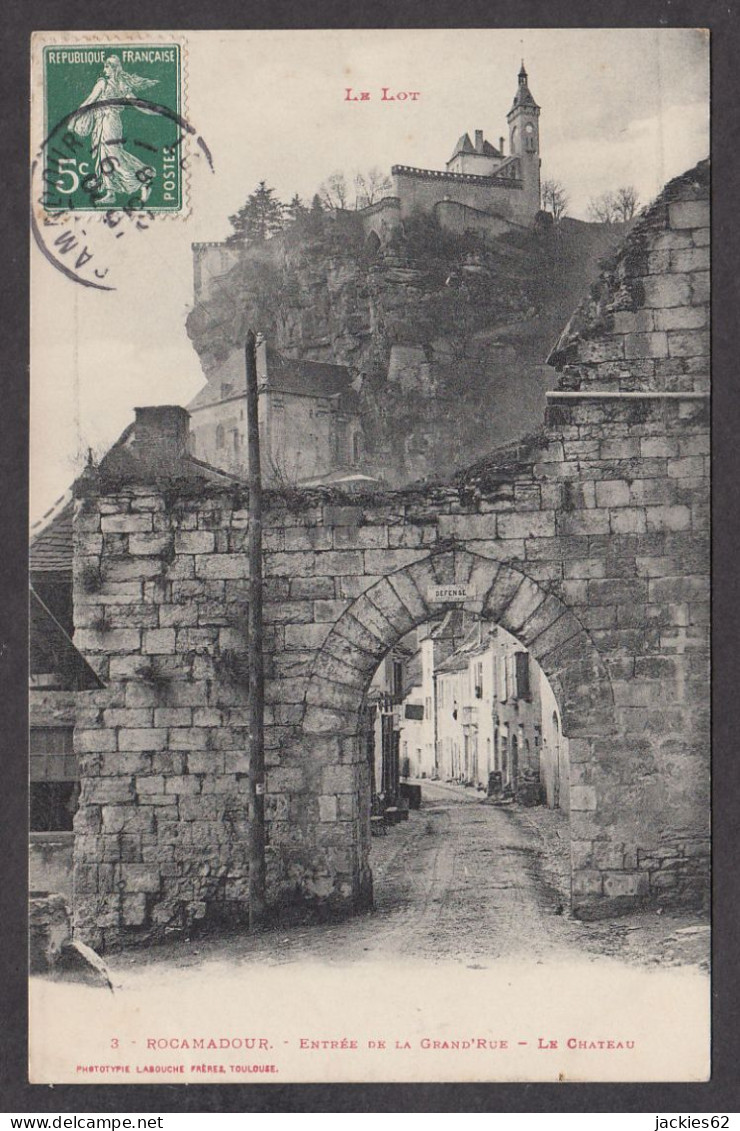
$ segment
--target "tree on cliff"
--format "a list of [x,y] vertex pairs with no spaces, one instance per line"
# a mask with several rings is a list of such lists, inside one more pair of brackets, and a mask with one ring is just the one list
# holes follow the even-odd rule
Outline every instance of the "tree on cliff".
[[376,166],[364,173],[359,170],[355,175],[354,182],[356,194],[355,207],[360,208],[369,206],[381,199],[392,190],[392,179]]
[[556,224],[565,214],[569,201],[567,194],[561,182],[553,179],[544,179],[541,186],[541,196],[543,209],[551,213]]
[[623,186],[612,192],[607,192],[589,200],[588,211],[589,216],[594,222],[611,224],[618,222],[627,222],[633,218],[639,205],[639,199],[638,194],[634,186]]
[[285,206],[284,213],[285,222],[294,224],[298,223],[304,219],[308,214],[308,209],[301,199],[299,195],[295,194],[288,204]]
[[334,210],[344,210],[348,208],[350,191],[344,173],[335,170],[321,185],[319,190],[322,203],[325,207]]
[[274,189],[267,186],[264,180],[259,182],[256,190],[248,197],[244,206],[233,216],[228,219],[234,230],[227,239],[226,243],[255,243],[262,242],[281,231],[284,225],[284,205],[276,198]]
[[615,208],[619,219],[623,221],[631,220],[634,216],[639,206],[639,199],[637,191],[633,186],[624,186],[616,190],[615,197]]
[[392,189],[392,180],[376,166],[364,172],[358,170],[354,175],[350,186],[343,172],[335,171],[320,186],[320,196],[325,208],[335,211],[357,210],[368,206],[378,201]]

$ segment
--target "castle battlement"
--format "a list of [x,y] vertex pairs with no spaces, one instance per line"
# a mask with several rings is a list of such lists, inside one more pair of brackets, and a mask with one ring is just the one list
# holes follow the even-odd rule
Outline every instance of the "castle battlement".
[[445,170],[434,170],[395,164],[391,169],[392,176],[401,175],[424,179],[440,180],[454,182],[461,184],[476,184],[508,188],[523,188],[523,180],[509,175],[481,175],[449,172]]

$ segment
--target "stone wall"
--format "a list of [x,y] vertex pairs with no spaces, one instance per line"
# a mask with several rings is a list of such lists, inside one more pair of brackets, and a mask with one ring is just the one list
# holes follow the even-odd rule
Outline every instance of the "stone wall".
[[73,853],[73,833],[61,831],[48,833],[31,832],[29,848],[29,893],[61,894],[68,899],[72,893]]
[[98,499],[88,496],[78,502],[75,523],[75,642],[108,686],[80,697],[75,738],[82,782],[80,804],[75,823],[75,907],[77,928],[97,945],[107,945],[137,927],[162,935],[209,914],[226,918],[244,906],[247,889],[246,850],[247,822],[243,782],[248,770],[246,700],[243,677],[246,560],[243,551],[247,514],[231,507],[226,525],[219,504],[203,497],[175,501],[161,492],[141,486]]
[[615,256],[611,259],[570,321],[551,356],[552,363],[565,368],[569,379],[563,387],[618,390],[691,391],[708,393],[710,378],[709,307],[710,295],[709,161],[704,162],[669,184],[655,203],[646,211]]
[[448,200],[479,210],[491,212],[525,226],[532,224],[536,210],[532,205],[530,194],[524,192],[521,180],[502,178],[497,182],[493,179],[444,173],[433,171],[411,169],[404,166],[393,166],[392,173],[395,195],[400,199],[402,217],[410,216],[417,208],[430,213],[436,204]]
[[401,222],[401,201],[396,197],[385,197],[376,203],[359,210],[358,215],[366,234],[374,233],[379,239],[381,243],[385,243],[392,233],[397,229]]
[[[544,428],[527,442],[499,451],[447,484],[347,501],[329,491],[267,495],[264,522],[268,893],[271,904],[322,913],[355,911],[369,904],[369,771],[359,739],[362,697],[382,657],[405,633],[441,610],[429,599],[432,587],[457,581],[471,587],[467,608],[513,633],[541,664],[557,696],[570,754],[573,911],[588,918],[646,903],[696,905],[707,899],[709,788],[708,400],[693,388],[653,390],[650,368],[642,389],[566,389],[550,394]],[[106,476],[104,469],[79,485],[76,519],[75,642],[108,685],[81,698],[76,735],[83,789],[76,824],[75,908],[77,929],[92,945],[108,947],[191,928],[205,919],[247,919],[246,802],[247,740],[244,673],[247,578],[245,501],[236,485],[201,484],[197,489],[152,475]],[[696,177],[675,189],[662,226],[649,228],[647,252],[688,215],[675,207],[682,194],[696,204]],[[568,364],[589,372],[598,335],[595,326],[566,340]],[[676,379],[684,377],[684,355],[669,355]],[[604,342],[617,332],[602,308]],[[663,274],[673,277],[671,251]]]
[[443,200],[435,205],[434,212],[441,226],[445,229],[461,235],[467,232],[477,232],[490,239],[494,239],[511,232],[521,230],[524,226],[520,219],[518,223],[504,219],[493,211],[489,212],[476,207],[450,200]]

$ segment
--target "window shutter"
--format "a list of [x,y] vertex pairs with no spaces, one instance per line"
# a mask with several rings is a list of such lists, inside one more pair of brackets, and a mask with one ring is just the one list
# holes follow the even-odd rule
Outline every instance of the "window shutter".
[[529,659],[529,654],[526,652],[515,652],[516,678],[516,698],[528,700],[531,699]]

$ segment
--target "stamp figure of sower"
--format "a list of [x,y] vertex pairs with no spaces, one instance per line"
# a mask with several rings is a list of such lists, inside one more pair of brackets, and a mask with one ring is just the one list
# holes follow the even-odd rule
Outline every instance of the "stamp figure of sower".
[[[143,204],[149,198],[156,170],[126,149],[122,125],[122,111],[126,108],[123,100],[139,97],[141,92],[157,85],[157,81],[124,71],[120,58],[111,55],[105,61],[102,74],[72,120],[72,129],[81,137],[90,137],[94,169],[101,195],[95,194],[98,204],[116,203],[116,194],[122,193],[129,197],[138,196]],[[143,108],[136,106],[138,112],[147,113]]]

